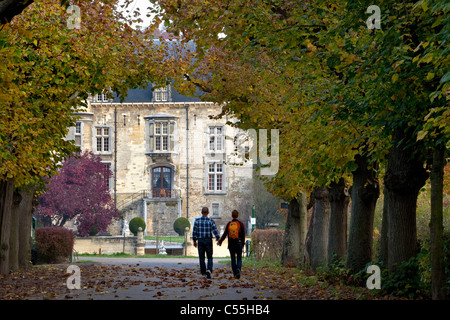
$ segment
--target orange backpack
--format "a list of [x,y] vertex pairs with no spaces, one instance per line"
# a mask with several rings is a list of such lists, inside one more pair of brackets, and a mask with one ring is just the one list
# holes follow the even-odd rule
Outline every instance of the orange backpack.
[[239,221],[232,221],[229,223],[228,230],[229,239],[238,239],[239,237],[239,233],[240,225]]

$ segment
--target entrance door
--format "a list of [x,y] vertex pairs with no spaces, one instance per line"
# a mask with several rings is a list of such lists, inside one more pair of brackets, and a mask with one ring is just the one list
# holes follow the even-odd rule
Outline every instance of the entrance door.
[[172,180],[172,169],[168,167],[157,167],[152,170],[153,177],[153,187],[152,189],[154,198],[171,198]]

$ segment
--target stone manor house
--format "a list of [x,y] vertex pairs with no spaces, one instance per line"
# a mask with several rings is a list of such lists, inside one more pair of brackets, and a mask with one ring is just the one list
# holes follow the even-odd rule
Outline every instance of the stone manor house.
[[[121,235],[128,232],[124,227],[133,217],[140,216],[146,221],[147,227],[144,234],[165,236],[176,235],[172,225],[178,217],[187,217],[191,223],[191,230],[195,218],[201,216],[201,208],[206,205],[220,232],[231,217],[231,211],[236,208],[241,214],[241,220],[246,221],[251,213],[252,197],[252,164],[234,155],[236,145],[234,137],[244,136],[246,132],[225,124],[233,119],[225,118],[214,120],[209,117],[219,115],[222,106],[181,95],[169,85],[168,87],[129,90],[128,95],[122,103],[117,99],[109,100],[105,94],[94,95],[88,102],[88,109],[80,114],[75,127],[69,129],[68,139],[73,139],[82,151],[88,150],[101,157],[104,164],[110,167],[113,174],[109,182],[110,190],[118,208],[126,220],[115,221],[109,228],[110,235]],[[248,152],[248,146],[242,147],[243,152]]]

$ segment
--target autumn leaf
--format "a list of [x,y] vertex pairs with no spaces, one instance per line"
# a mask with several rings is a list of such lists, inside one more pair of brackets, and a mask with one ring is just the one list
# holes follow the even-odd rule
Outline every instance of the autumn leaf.
[[394,73],[392,77],[392,83],[394,83],[399,79],[399,75],[396,73]]

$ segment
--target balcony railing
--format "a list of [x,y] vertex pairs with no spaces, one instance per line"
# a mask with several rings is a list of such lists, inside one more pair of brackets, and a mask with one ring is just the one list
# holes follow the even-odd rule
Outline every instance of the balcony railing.
[[151,199],[164,201],[167,200],[174,200],[180,197],[180,195],[179,190],[170,189],[158,188],[154,188],[151,193],[148,193],[151,195]]

